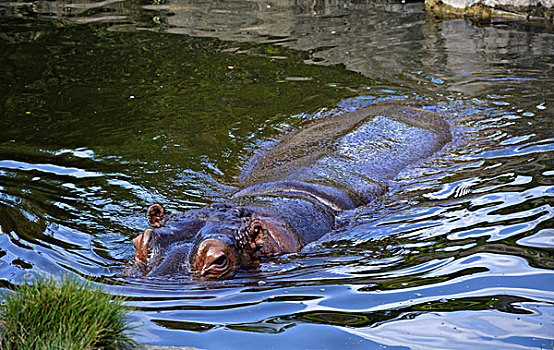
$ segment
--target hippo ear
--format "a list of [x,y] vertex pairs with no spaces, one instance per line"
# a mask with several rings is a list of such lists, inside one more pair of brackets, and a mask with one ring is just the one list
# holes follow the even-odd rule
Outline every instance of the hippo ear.
[[248,235],[250,239],[252,249],[263,255],[269,255],[279,253],[285,253],[298,251],[303,245],[302,241],[295,231],[289,228],[282,222],[276,218],[268,216],[260,216],[251,220],[248,226]]
[[133,243],[136,249],[134,256],[136,263],[142,266],[146,265],[149,253],[148,244],[150,240],[152,231],[151,229],[146,229],[143,233],[133,239]]
[[263,220],[255,219],[250,222],[248,229],[248,235],[250,238],[252,249],[256,250],[263,245],[263,240],[265,235],[267,235],[267,231],[266,226]]
[[155,204],[151,206],[150,206],[147,212],[147,217],[152,227],[159,227],[161,226],[161,222],[165,214],[165,210],[163,206],[160,204]]

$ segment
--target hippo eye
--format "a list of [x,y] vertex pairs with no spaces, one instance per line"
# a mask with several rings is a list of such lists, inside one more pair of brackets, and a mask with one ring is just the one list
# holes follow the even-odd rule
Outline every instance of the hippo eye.
[[223,255],[218,258],[212,263],[212,266],[216,266],[221,267],[225,266],[227,263],[227,257],[224,255]]

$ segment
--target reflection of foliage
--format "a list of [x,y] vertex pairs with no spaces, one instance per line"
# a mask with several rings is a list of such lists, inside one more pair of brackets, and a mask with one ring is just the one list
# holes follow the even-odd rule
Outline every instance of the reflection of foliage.
[[203,323],[197,322],[175,321],[159,319],[156,319],[152,321],[158,325],[170,329],[178,329],[196,332],[203,332],[208,331],[216,327],[210,324]]
[[[122,155],[126,159],[153,161],[164,160],[168,163],[198,162],[201,155],[208,155],[217,162],[228,162],[233,166],[237,160],[228,159],[230,154],[235,156],[253,139],[272,131],[271,126],[288,120],[290,115],[334,104],[338,100],[355,94],[352,90],[367,82],[367,78],[338,67],[324,67],[302,63],[310,54],[273,46],[239,43],[224,43],[217,40],[164,34],[108,32],[104,26],[77,26],[54,29],[47,22],[36,22],[35,28],[46,28],[33,43],[1,43],[0,70],[7,70],[0,79],[3,87],[0,108],[6,125],[13,125],[0,133],[0,141],[17,140],[60,148],[93,147],[98,153]],[[9,32],[12,19],[2,26],[3,32]],[[311,80],[291,81],[286,77],[304,77]]]
[[404,308],[361,313],[338,311],[316,311],[300,313],[284,317],[275,318],[270,322],[278,322],[291,321],[335,325],[350,327],[363,327],[372,326],[400,319],[412,319],[424,312],[466,311],[471,310],[475,311],[495,309],[504,312],[515,314],[530,314],[532,312],[517,305],[523,302],[532,301],[527,299],[511,296],[501,296],[472,297],[446,300],[444,299],[414,305]]
[[425,285],[430,285],[443,282],[449,281],[462,276],[467,276],[479,273],[489,271],[483,267],[476,267],[462,270],[456,272],[451,274],[447,274],[435,277],[427,277],[423,279],[419,278],[415,276],[409,276],[405,278],[401,278],[380,282],[379,285],[380,289],[385,290],[393,290],[398,289],[415,287]]
[[494,309],[515,314],[532,314],[532,311],[526,310],[517,306],[516,304],[527,301],[532,301],[527,299],[507,295],[505,296],[479,297],[472,297],[448,300],[442,299],[438,301],[430,302],[412,307],[413,310],[438,312],[439,311],[478,310]]
[[36,236],[45,229],[45,223],[36,217],[20,208],[16,208],[0,203],[0,232],[7,233],[15,232],[19,236],[24,238],[28,241],[34,241]]
[[336,312],[312,312],[306,313],[302,316],[302,319],[309,322],[325,324],[347,326],[354,327],[365,326],[371,324],[371,318],[367,316],[363,315],[358,315],[354,313]]
[[[365,327],[372,327],[397,320],[412,319],[423,313],[436,312],[472,311],[489,310],[493,309],[512,314],[528,314],[532,312],[521,307],[520,304],[532,300],[510,296],[498,295],[500,296],[473,297],[453,299],[442,299],[409,306],[404,308],[383,310],[370,312],[320,311],[301,312],[289,315],[274,316],[258,322],[231,324],[226,324],[227,328],[244,331],[264,333],[279,333],[299,323],[312,323],[356,328]],[[209,329],[207,324],[196,324],[192,326],[187,322],[176,322],[172,324],[165,323],[169,328],[180,329],[195,329],[201,327]]]

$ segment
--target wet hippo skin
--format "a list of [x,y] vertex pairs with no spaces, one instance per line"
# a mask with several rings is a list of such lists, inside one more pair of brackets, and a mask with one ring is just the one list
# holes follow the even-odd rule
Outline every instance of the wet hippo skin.
[[240,180],[244,188],[228,198],[205,208],[170,214],[159,203],[148,208],[148,218],[152,228],[147,229],[132,241],[136,247],[135,262],[147,275],[189,274],[204,278],[222,278],[232,276],[237,269],[251,267],[261,258],[278,254],[299,251],[308,243],[318,239],[335,228],[336,214],[368,203],[387,191],[387,181],[392,179],[403,169],[433,154],[450,141],[451,135],[447,123],[436,113],[410,105],[389,102],[376,105],[321,120],[316,120],[305,124],[299,130],[284,137],[275,147],[256,159]]

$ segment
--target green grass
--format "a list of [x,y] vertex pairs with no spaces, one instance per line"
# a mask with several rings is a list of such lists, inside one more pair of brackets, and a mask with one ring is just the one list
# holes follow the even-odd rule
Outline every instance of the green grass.
[[12,350],[45,349],[121,349],[137,346],[135,342],[126,331],[130,329],[126,317],[126,313],[121,297],[112,297],[106,294],[88,282],[82,282],[70,277],[66,277],[59,281],[52,279],[38,279],[32,283],[25,283],[19,286],[14,290],[1,296],[5,299],[0,307],[0,349]]

